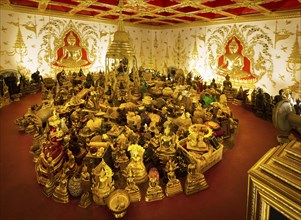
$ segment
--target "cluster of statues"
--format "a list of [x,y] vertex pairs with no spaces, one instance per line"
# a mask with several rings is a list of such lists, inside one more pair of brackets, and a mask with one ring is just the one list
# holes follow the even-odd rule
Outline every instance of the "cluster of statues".
[[[272,121],[273,113],[273,111],[276,105],[283,100],[289,100],[292,95],[289,91],[290,90],[280,89],[278,94],[274,97],[272,96],[261,88],[257,88],[252,91],[251,96],[251,102],[252,110],[256,116],[267,120]],[[295,103],[292,103],[292,108],[295,113],[300,116],[300,102],[299,98],[297,98]]]
[[18,72],[19,71],[9,70],[3,70],[2,72],[1,70],[0,81],[0,107],[2,107],[12,102],[13,101],[17,101],[22,97],[29,94],[35,93],[41,91],[43,80],[42,75],[41,77],[40,73],[38,69],[37,71],[32,73],[30,77],[26,77]]
[[[121,94],[111,89],[104,83],[113,80],[124,80],[117,77],[128,72],[119,73],[117,69],[113,73],[85,74],[81,71],[75,74],[68,74],[63,71],[57,74],[56,85],[52,89],[43,88],[42,104],[31,106],[24,116],[15,121],[21,130],[33,135],[33,143],[31,149],[36,167],[37,182],[41,185],[46,196],[53,198],[57,202],[68,203],[71,197],[79,197],[79,206],[85,208],[94,203],[100,206],[104,205],[124,208],[128,206],[115,198],[123,197],[122,201],[137,202],[144,198],[148,202],[155,201],[181,193],[189,195],[208,188],[203,172],[219,161],[212,159],[218,151],[222,155],[224,129],[221,122],[227,121],[233,131],[238,125],[229,108],[224,94],[213,86],[203,89],[201,79],[197,78],[178,81],[156,75],[149,81],[143,77],[143,72],[134,73],[135,76],[139,76],[140,88],[135,88],[137,81],[128,80],[129,86],[121,89],[128,90]],[[207,158],[211,158],[210,167],[207,162]],[[213,144],[212,140],[217,138],[218,142]],[[117,81],[111,85],[119,85]],[[212,126],[213,122],[220,126]],[[114,103],[114,99],[120,100]],[[170,90],[174,92],[165,92]]]

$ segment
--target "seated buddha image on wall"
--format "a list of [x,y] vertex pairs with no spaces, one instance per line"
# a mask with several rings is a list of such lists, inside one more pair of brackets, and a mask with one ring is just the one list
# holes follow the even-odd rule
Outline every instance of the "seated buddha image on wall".
[[88,59],[88,51],[84,48],[81,45],[79,36],[73,31],[72,30],[68,32],[67,32],[63,40],[64,41],[63,46],[57,49],[57,58],[53,65],[58,67],[67,68],[76,68],[89,66],[91,63]]
[[218,71],[220,75],[225,76],[229,76],[233,79],[248,80],[256,78],[251,72],[251,64],[249,59],[243,55],[243,46],[239,39],[234,36],[227,42],[225,50],[225,54],[219,57],[218,62]]

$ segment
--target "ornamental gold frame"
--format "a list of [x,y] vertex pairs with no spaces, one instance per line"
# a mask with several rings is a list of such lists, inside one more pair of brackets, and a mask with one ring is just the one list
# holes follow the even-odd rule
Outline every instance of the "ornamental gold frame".
[[[298,181],[298,177],[292,180],[290,175],[283,173],[279,175],[279,170],[273,166],[269,166],[268,160],[278,163],[277,158],[283,152],[280,152],[282,146],[271,148],[248,172],[248,181],[247,204],[246,220],[270,219],[270,211],[271,207],[289,219],[296,220],[301,218],[301,183],[295,185],[294,182]],[[295,142],[288,144],[289,148],[296,144],[301,142]],[[288,167],[290,169],[295,171],[296,165]],[[266,166],[270,170],[267,172]],[[298,175],[301,173],[298,170]],[[277,159],[274,159],[275,155]]]

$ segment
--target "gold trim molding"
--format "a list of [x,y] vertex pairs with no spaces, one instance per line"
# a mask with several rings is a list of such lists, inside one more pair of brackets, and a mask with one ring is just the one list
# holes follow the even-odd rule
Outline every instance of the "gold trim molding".
[[[244,16],[234,17],[230,20],[220,19],[212,21],[207,21],[184,23],[182,24],[166,25],[158,27],[154,27],[149,25],[136,24],[132,24],[128,22],[123,22],[127,26],[140,28],[144,28],[152,30],[170,29],[170,28],[174,29],[186,27],[207,26],[222,24],[226,24],[241,23],[259,21],[268,20],[297,18],[301,17],[301,9],[295,9],[297,10],[292,10],[279,12],[275,13],[266,13],[263,15],[248,15]],[[116,24],[116,20],[112,20],[100,19],[96,17],[89,17],[76,14],[76,16],[61,12],[42,10],[33,9],[25,7],[6,4],[0,4],[0,9],[23,13],[57,17],[84,21],[99,22],[110,24]]]

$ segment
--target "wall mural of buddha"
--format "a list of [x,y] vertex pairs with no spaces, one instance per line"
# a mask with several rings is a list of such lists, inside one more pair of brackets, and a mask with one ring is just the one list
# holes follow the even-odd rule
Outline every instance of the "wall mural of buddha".
[[233,36],[228,42],[226,46],[226,50],[225,54],[219,57],[218,64],[218,68],[219,74],[225,76],[229,75],[231,78],[235,78],[245,80],[252,79],[256,77],[251,73],[250,62],[250,60],[245,56],[243,54],[243,46],[237,37]]
[[81,46],[80,39],[74,30],[69,30],[71,31],[67,32],[65,36],[63,41],[64,43],[62,47],[58,48],[57,53],[57,58],[53,65],[58,67],[69,68],[77,68],[89,66],[91,63],[88,59],[88,51],[84,48]]
[[258,87],[257,83],[263,79],[263,77],[275,86],[272,73],[273,71],[273,67],[271,50],[273,46],[272,40],[267,34],[265,29],[254,26],[256,25],[244,24],[235,24],[231,26],[222,26],[216,29],[210,29],[211,33],[206,42],[208,53],[208,58],[207,62],[208,66],[212,71],[214,77],[217,83],[222,83],[227,75],[231,78],[233,87],[240,87],[252,89]]

